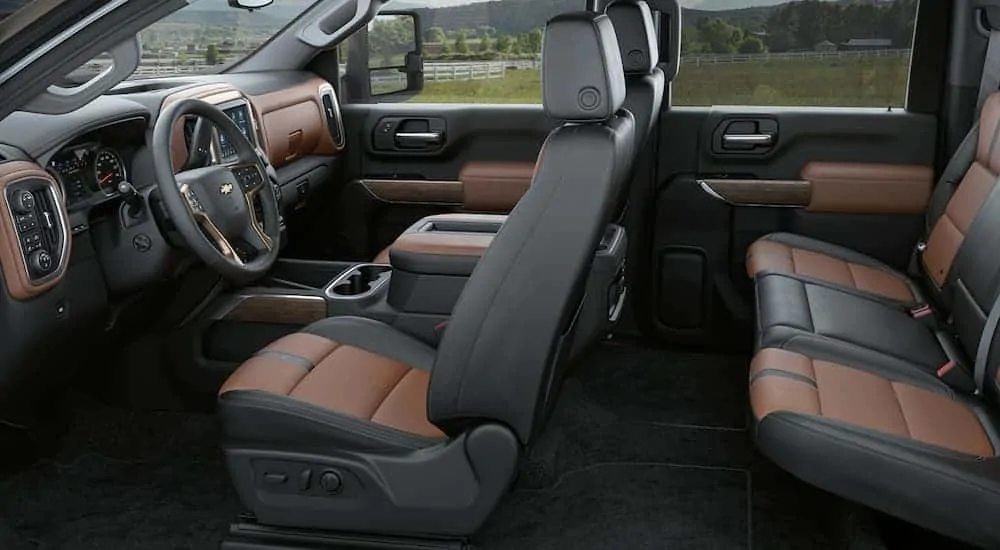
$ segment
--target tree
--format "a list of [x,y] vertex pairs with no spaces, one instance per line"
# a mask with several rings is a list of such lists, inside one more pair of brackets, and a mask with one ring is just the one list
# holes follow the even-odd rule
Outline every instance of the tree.
[[759,38],[755,36],[747,36],[740,44],[738,50],[742,54],[756,54],[763,53],[765,49],[763,41]]
[[541,28],[535,28],[522,37],[523,45],[524,48],[523,53],[537,54],[541,52],[543,37],[543,33]]
[[461,54],[467,54],[469,51],[467,40],[467,33],[465,29],[458,30],[457,36],[455,40],[454,49],[456,53]]
[[492,51],[492,42],[489,37],[484,35],[480,38],[477,50],[481,53],[486,53]]
[[217,46],[215,44],[211,44],[206,47],[205,53],[205,61],[206,65],[213,66],[219,63],[219,54]]
[[513,41],[509,35],[501,35],[497,37],[495,46],[496,50],[500,53],[510,53],[513,45]]
[[719,18],[702,18],[696,25],[700,40],[708,51],[719,54],[731,53],[735,52],[739,43],[742,39],[743,33],[741,29],[730,24]]
[[440,27],[435,26],[428,29],[424,36],[426,42],[433,43],[440,43],[446,41],[446,36],[444,30]]
[[401,65],[403,56],[413,48],[415,42],[412,28],[406,18],[400,18],[378,19],[369,26],[369,50],[371,59],[380,59],[381,66],[388,67]]

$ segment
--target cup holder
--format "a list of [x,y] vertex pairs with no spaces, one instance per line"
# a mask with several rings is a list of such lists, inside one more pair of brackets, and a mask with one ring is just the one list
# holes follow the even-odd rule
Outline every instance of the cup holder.
[[326,292],[328,296],[335,298],[356,299],[371,295],[387,282],[391,274],[391,267],[387,265],[369,264],[360,264],[344,272],[331,283]]

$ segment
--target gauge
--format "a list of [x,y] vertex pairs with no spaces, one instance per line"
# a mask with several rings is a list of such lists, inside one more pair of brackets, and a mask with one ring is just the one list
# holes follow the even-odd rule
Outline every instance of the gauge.
[[95,176],[98,188],[108,194],[112,194],[116,192],[120,183],[126,181],[126,170],[122,159],[118,153],[111,149],[104,149],[98,152],[94,160],[94,164]]

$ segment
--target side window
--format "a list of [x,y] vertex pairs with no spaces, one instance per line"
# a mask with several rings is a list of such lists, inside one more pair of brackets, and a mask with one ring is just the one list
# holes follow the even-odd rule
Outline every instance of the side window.
[[[406,20],[399,22],[401,16],[381,14],[367,29],[367,63],[372,101],[404,101],[422,103],[541,103],[541,51],[544,25],[551,17],[574,8],[566,6],[567,2],[508,2],[437,0],[407,0],[398,6],[413,11],[419,23],[419,37],[414,37],[412,24]],[[404,57],[417,40],[421,43],[423,71],[421,84],[415,88],[412,75],[406,70]],[[356,35],[349,40],[346,49],[359,48],[360,37]],[[342,54],[342,58],[350,58],[352,72],[357,58]],[[585,6],[584,0],[570,0],[579,3],[579,10]],[[387,10],[394,9],[393,3],[387,5]]]
[[673,86],[673,104],[679,106],[738,105],[859,107],[903,107],[905,102],[917,0],[881,0],[877,2],[833,2],[805,1],[776,4],[766,0],[749,0],[750,8],[718,10],[696,9],[702,1],[682,0],[684,6],[681,65]]

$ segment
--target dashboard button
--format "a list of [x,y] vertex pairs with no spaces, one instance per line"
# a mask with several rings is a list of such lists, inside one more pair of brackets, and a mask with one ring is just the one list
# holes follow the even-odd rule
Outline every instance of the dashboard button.
[[27,253],[31,253],[41,248],[42,246],[40,233],[33,231],[22,236],[22,243]]
[[23,233],[37,228],[37,220],[34,214],[25,214],[16,216],[16,220],[17,226],[19,231]]

